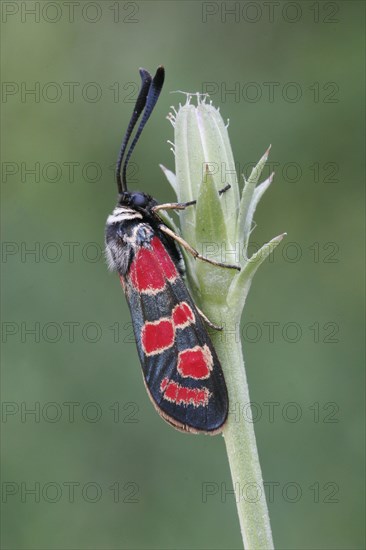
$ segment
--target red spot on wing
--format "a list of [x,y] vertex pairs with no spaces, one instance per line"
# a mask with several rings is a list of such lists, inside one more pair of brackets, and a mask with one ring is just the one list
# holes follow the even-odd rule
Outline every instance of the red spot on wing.
[[141,247],[136,254],[130,268],[130,278],[133,285],[137,291],[153,294],[164,290],[167,278],[171,282],[176,279],[178,273],[174,264],[166,250],[158,237],[153,237],[150,243],[151,248]]
[[209,401],[210,393],[207,388],[189,388],[181,385],[167,378],[164,378],[160,387],[165,399],[178,405],[187,405],[191,404],[197,407],[200,406],[207,406]]
[[174,324],[176,328],[183,328],[194,322],[195,320],[194,314],[190,306],[186,302],[182,302],[175,307],[172,314]]
[[208,347],[205,344],[203,347],[197,346],[193,348],[185,350],[179,353],[178,360],[178,364],[177,368],[179,373],[182,377],[189,377],[195,379],[204,379],[209,377],[213,365],[213,361],[211,353]]
[[175,280],[178,274],[177,270],[173,261],[158,237],[154,237],[151,241],[151,245],[153,250],[160,265],[164,273],[165,277],[171,281]]
[[165,286],[165,276],[163,271],[159,266],[154,255],[153,251],[147,248],[140,248],[131,264],[130,273],[131,282],[138,292],[155,292],[163,290]]
[[141,338],[142,346],[146,355],[151,355],[158,354],[171,347],[174,342],[174,328],[170,319],[163,319],[156,322],[146,322],[143,326],[141,332]]

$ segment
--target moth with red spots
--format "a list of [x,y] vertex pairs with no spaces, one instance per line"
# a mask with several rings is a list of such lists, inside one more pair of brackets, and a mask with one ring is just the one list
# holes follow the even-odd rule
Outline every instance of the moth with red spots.
[[[123,140],[117,164],[116,174],[119,198],[113,213],[108,217],[106,227],[106,254],[110,268],[118,272],[130,309],[139,357],[142,365],[144,380],[149,396],[160,415],[170,424],[182,431],[215,434],[222,430],[228,414],[228,394],[221,366],[204,324],[208,321],[195,305],[183,281],[184,264],[178,244],[185,247],[197,258],[224,267],[241,269],[237,267],[214,262],[203,257],[165,224],[158,214],[161,209],[181,209],[194,205],[195,201],[184,203],[159,204],[147,193],[128,191],[126,177],[128,162],[140,135],[157,101],[164,82],[164,68],[159,66],[153,79],[146,69],[140,69],[142,84],[130,122]],[[127,146],[137,121],[143,112],[142,118],[124,161]]]

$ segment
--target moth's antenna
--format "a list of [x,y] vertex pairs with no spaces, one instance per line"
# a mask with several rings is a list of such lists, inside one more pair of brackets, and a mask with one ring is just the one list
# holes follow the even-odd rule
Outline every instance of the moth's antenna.
[[[146,107],[138,129],[132,142],[129,149],[123,165],[122,174],[122,189],[127,190],[126,175],[128,163],[134,148],[152,112],[159,97],[164,81],[165,71],[163,66],[159,66],[154,77],[151,82],[147,95],[145,99]],[[132,127],[134,126],[138,118],[138,116]],[[137,101],[138,103],[139,97]]]
[[145,69],[141,69],[139,70],[141,78],[141,85],[138,97],[134,109],[121,145],[116,167],[116,177],[118,192],[120,193],[127,191],[126,177],[121,178],[121,170],[123,158],[130,138],[133,130],[145,106],[152,80],[150,73]]

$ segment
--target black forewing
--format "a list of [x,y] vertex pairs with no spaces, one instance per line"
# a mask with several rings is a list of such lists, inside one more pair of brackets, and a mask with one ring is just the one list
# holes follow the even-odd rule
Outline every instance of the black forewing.
[[[127,274],[125,280],[127,297],[131,313],[136,341],[146,385],[155,406],[163,417],[179,429],[191,431],[216,432],[225,422],[228,410],[228,398],[226,386],[221,366],[204,324],[182,279],[179,275],[174,282],[166,281],[166,285],[164,290],[154,295],[136,292]],[[146,320],[151,322],[166,317],[171,318],[174,307],[181,302],[185,302],[189,304],[195,315],[195,322],[182,329],[176,329],[174,345],[160,354],[145,356],[141,342],[141,330]],[[213,360],[213,367],[209,378],[201,380],[181,377],[177,369],[178,352],[202,345],[206,345],[210,350]],[[197,389],[206,388],[211,392],[207,406],[198,406],[173,403],[164,398],[160,386],[162,381],[165,377],[183,386]]]

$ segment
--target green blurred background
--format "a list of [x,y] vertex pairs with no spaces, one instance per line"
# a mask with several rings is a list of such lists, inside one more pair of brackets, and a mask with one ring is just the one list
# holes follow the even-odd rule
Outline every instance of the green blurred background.
[[[243,345],[256,421],[255,427],[264,478],[274,489],[269,506],[276,548],[287,549],[364,549],[364,427],[363,220],[364,61],[363,49],[364,7],[362,2],[59,2],[2,2],[2,159],[3,255],[2,482],[3,498],[2,547],[8,549],[229,549],[242,547],[234,497],[224,492],[232,487],[222,437],[187,436],[173,430],[159,418],[147,398],[132,337],[129,313],[116,275],[108,273],[102,253],[105,220],[116,202],[113,168],[139,85],[138,66],[154,71],[159,63],[167,68],[166,84],[155,112],[133,157],[133,185],[165,202],[175,197],[158,166],[159,162],[174,170],[174,158],[166,141],[174,136],[166,116],[171,105],[183,100],[172,90],[205,91],[209,82],[212,100],[230,122],[229,132],[237,165],[246,172],[272,142],[270,165],[277,173],[257,212],[253,241],[259,244],[286,230],[289,236],[256,276],[242,320]],[[205,496],[206,482],[214,494]]]

